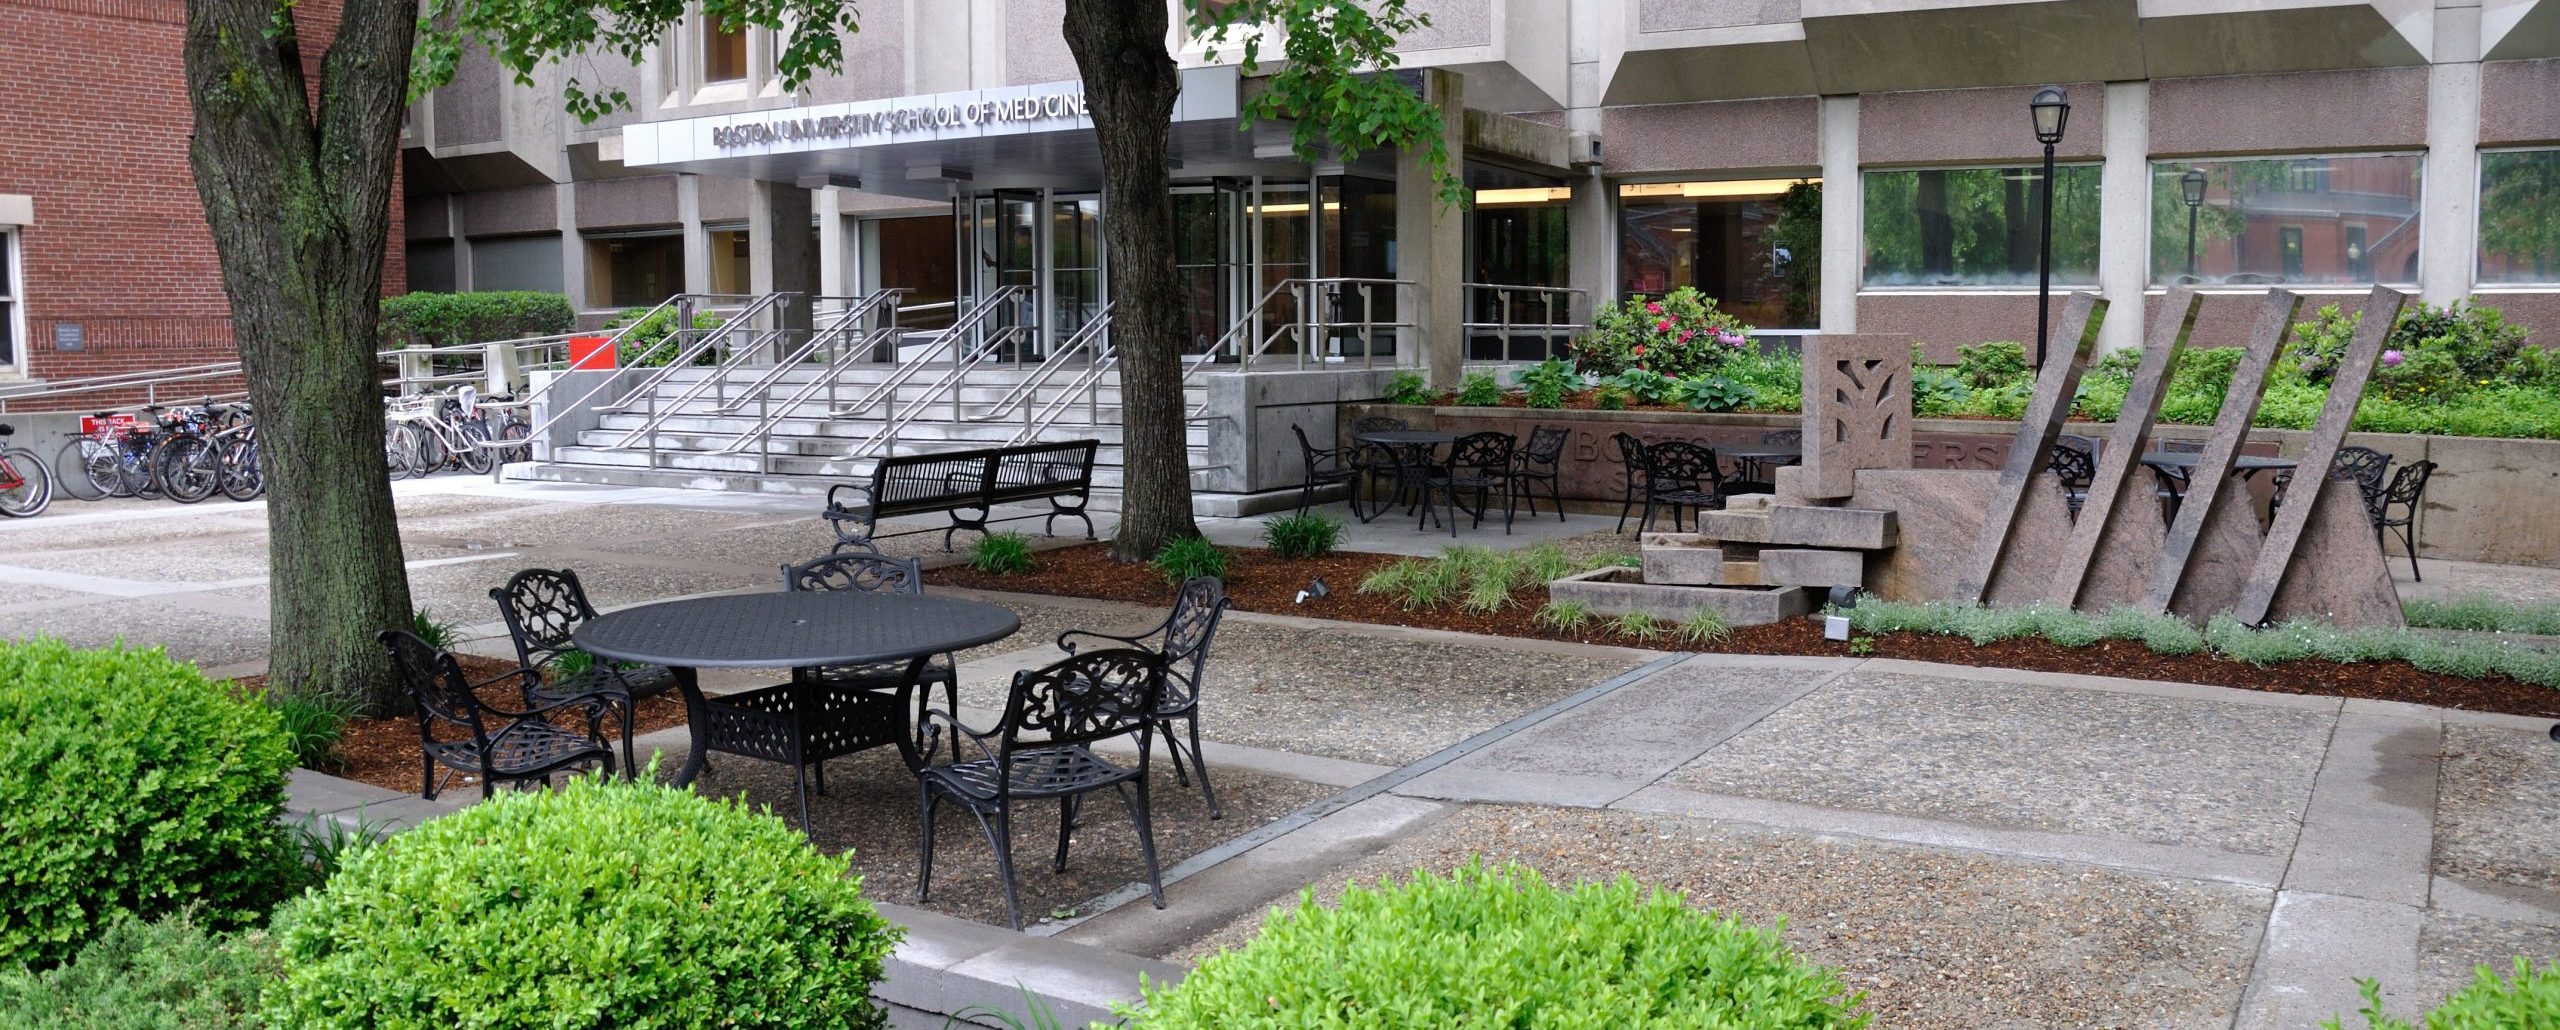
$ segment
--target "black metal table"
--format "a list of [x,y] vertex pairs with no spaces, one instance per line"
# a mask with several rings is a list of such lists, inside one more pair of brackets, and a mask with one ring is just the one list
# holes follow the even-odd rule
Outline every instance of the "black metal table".
[[1386,449],[1397,463],[1393,472],[1395,496],[1364,518],[1364,522],[1372,521],[1406,495],[1409,486],[1415,485],[1418,477],[1438,465],[1434,453],[1438,447],[1455,443],[1460,434],[1446,431],[1409,430],[1385,430],[1353,434],[1356,443],[1375,445]]
[[[692,748],[674,783],[685,786],[700,775],[709,752],[719,751],[770,760],[785,760],[773,734],[786,729],[795,737],[852,737],[834,741],[834,753],[895,742],[912,754],[905,716],[917,678],[932,656],[992,642],[1013,634],[1021,625],[1015,613],[996,605],[928,595],[833,592],[788,592],[707,597],[642,606],[601,615],[580,627],[572,636],[578,647],[603,658],[662,665],[671,669],[686,703]],[[906,671],[894,693],[859,711],[839,710],[835,716],[860,726],[812,726],[805,716],[831,710],[810,694],[827,688],[813,677],[795,676],[793,683],[714,700],[701,693],[698,668],[817,668],[905,661]],[[771,693],[773,705],[729,703]],[[899,734],[894,741],[873,739],[885,733]],[[896,717],[884,719],[893,701]]]
[[1763,444],[1740,448],[1716,448],[1719,455],[1734,462],[1737,477],[1745,481],[1766,482],[1774,478],[1766,474],[1775,467],[1798,464],[1802,461],[1803,449],[1801,444]]
[[[2245,479],[2263,471],[2295,468],[2299,462],[2286,458],[2243,454],[2235,456],[2234,471]],[[2147,466],[2191,471],[2200,463],[2201,454],[2194,452],[2161,452],[2145,453],[2140,460]]]

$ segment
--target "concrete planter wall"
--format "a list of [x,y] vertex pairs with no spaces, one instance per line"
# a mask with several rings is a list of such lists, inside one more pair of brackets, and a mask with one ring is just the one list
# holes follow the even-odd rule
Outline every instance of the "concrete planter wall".
[[[2421,557],[2560,568],[2560,520],[2550,516],[2560,492],[2560,441],[2357,433],[2348,442],[2390,453],[2398,464],[2430,459],[2438,464],[2416,524]],[[1559,410],[1345,404],[1341,424],[1372,413],[1402,418],[1415,425],[1457,432],[1505,431],[1524,441],[1532,424],[1560,425],[1569,431],[1562,485],[1566,497],[1614,513],[1625,483],[1608,439],[1619,431],[1647,440],[1685,439],[1720,448],[1756,444],[1768,430],[1800,428],[1799,416],[1686,412]],[[2005,460],[2016,422],[1957,419],[1918,419],[1914,428],[1914,460],[1919,467],[1997,469]],[[2252,434],[2250,453],[2296,455],[2307,445],[2307,431],[2261,429]],[[2210,430],[2199,426],[2161,426],[2155,434],[2161,438],[2203,440]],[[2068,432],[2103,439],[2112,427],[2102,423],[2073,423]],[[2250,487],[2262,501],[2271,487],[2262,475]]]

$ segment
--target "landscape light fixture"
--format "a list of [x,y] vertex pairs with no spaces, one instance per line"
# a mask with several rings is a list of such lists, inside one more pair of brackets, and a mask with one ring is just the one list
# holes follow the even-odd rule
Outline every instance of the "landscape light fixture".
[[1855,607],[1857,587],[1843,585],[1832,587],[1828,593],[1827,603],[1824,609],[1824,639],[1831,641],[1848,641],[1851,637],[1851,627],[1848,611]]
[[2031,100],[2030,109],[2036,138],[2043,148],[2041,187],[2041,231],[2039,255],[2039,298],[2037,322],[2036,367],[2040,374],[2048,353],[2052,219],[2055,148],[2065,135],[2069,111],[2066,92],[2059,86],[2040,87]]
[[2196,240],[2198,214],[2205,197],[2207,185],[2207,174],[2200,168],[2191,167],[2179,179],[2182,198],[2190,212],[2187,239],[2186,275],[2192,280],[2197,274]]
[[1297,593],[1293,603],[1303,604],[1312,599],[1321,599],[1330,595],[1330,589],[1321,577],[1317,577],[1306,587]]

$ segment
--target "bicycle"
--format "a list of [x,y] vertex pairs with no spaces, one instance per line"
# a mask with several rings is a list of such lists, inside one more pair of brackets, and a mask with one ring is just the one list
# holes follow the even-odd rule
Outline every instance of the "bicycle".
[[264,487],[252,405],[243,403],[220,410],[217,417],[223,426],[212,436],[219,466],[218,489],[233,501],[246,502],[262,494]]
[[164,494],[178,503],[192,504],[211,496],[220,486],[221,465],[207,427],[215,417],[216,407],[209,396],[200,406],[176,408],[161,419],[165,432],[152,454],[149,469]]
[[125,436],[133,429],[134,416],[109,410],[82,416],[78,432],[65,434],[68,438],[53,461],[59,486],[75,498],[84,501],[98,501],[115,494],[121,478],[120,471]]
[[[49,505],[53,488],[53,478],[50,468],[31,448],[0,446],[0,516],[29,517],[39,514]],[[4,442],[16,432],[13,426],[0,422],[0,444]]]
[[477,412],[476,391],[464,386],[449,395],[428,394],[396,401],[387,414],[392,424],[386,427],[387,456],[394,459],[395,479],[404,463],[409,476],[421,477],[455,465],[475,474],[489,473],[496,459],[493,451],[478,445],[490,438],[485,418]]

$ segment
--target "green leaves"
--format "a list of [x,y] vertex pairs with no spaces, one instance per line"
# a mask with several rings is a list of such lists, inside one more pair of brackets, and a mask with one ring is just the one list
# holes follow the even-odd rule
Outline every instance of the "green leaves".
[[1293,559],[1317,557],[1333,553],[1345,524],[1340,519],[1312,512],[1276,516],[1265,524],[1263,533],[1266,547],[1278,557]]
[[784,91],[797,91],[817,72],[841,69],[843,36],[858,32],[858,12],[852,0],[422,0],[412,62],[410,93],[412,100],[450,81],[466,45],[484,49],[523,86],[534,86],[533,71],[548,63],[571,67],[563,82],[563,101],[568,112],[589,123],[624,107],[630,99],[621,88],[593,90],[577,74],[581,57],[608,57],[637,66],[692,13],[707,21],[771,30],[777,34],[775,72]]
[[386,348],[420,344],[435,346],[462,345],[567,333],[575,326],[575,314],[565,294],[528,291],[488,291],[464,293],[411,292],[381,300],[381,334]]
[[1021,533],[999,532],[981,536],[972,546],[967,565],[974,570],[994,575],[1011,575],[1030,571],[1035,563],[1029,539]]
[[1166,544],[1149,563],[1167,582],[1178,584],[1190,578],[1202,576],[1223,577],[1226,573],[1229,556],[1204,537],[1193,536],[1174,539]]
[[1248,76],[1263,72],[1264,41],[1277,37],[1282,49],[1279,65],[1261,80],[1262,91],[1247,98],[1242,115],[1246,129],[1265,119],[1292,122],[1292,143],[1301,157],[1316,162],[1329,147],[1346,163],[1373,149],[1418,150],[1444,205],[1457,208],[1469,195],[1448,156],[1446,126],[1437,109],[1402,78],[1388,73],[1401,62],[1394,49],[1398,39],[1431,23],[1428,15],[1412,12],[1406,0],[1190,0],[1194,34],[1209,43],[1212,61],[1224,47],[1242,47],[1241,71]]

